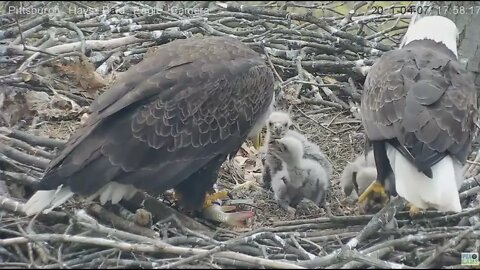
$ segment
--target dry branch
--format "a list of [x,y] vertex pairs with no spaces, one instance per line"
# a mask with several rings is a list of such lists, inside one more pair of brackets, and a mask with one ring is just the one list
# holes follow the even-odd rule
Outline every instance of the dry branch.
[[6,128],[7,127],[0,127],[0,132],[5,134],[10,137],[21,140],[33,145],[39,146],[43,146],[53,148],[57,148],[62,149],[66,141],[63,141],[49,138],[45,137],[36,136],[26,132],[18,130]]
[[[65,13],[62,17],[50,16],[22,17],[17,21],[11,14],[0,15],[0,20],[7,23],[0,29],[0,64],[5,66],[0,77],[0,82],[21,92],[40,91],[59,97],[70,105],[64,112],[46,117],[36,115],[30,122],[0,127],[0,177],[9,189],[22,188],[23,198],[0,195],[1,218],[0,223],[0,267],[75,268],[190,268],[194,266],[209,268],[407,268],[430,267],[449,251],[477,250],[480,245],[478,194],[480,153],[466,166],[467,178],[460,191],[460,198],[467,207],[461,214],[443,214],[433,210],[412,219],[403,210],[404,202],[398,199],[375,215],[356,215],[356,205],[350,205],[336,193],[328,201],[335,214],[307,211],[310,216],[285,219],[266,190],[238,191],[241,196],[236,202],[252,201],[259,213],[251,231],[241,232],[220,228],[181,213],[156,198],[141,194],[122,204],[127,210],[123,212],[114,207],[81,204],[73,199],[56,211],[33,219],[23,216],[23,202],[35,191],[48,163],[65,144],[65,140],[57,140],[50,137],[67,139],[76,128],[92,100],[105,89],[92,93],[73,84],[55,69],[56,65],[66,63],[79,56],[85,56],[109,84],[114,82],[117,75],[141,60],[157,46],[174,40],[209,35],[235,37],[263,55],[274,72],[279,88],[277,92],[285,101],[283,109],[292,107],[297,129],[305,132],[333,157],[337,177],[346,162],[363,149],[358,136],[362,131],[361,121],[352,113],[358,106],[366,73],[378,57],[398,46],[411,16],[407,14],[372,14],[372,6],[378,3],[360,1],[349,5],[339,2],[271,2],[267,3],[245,4],[214,2],[201,3],[209,12],[189,16],[176,12],[166,3],[153,14],[138,13],[139,9],[153,9],[147,2],[128,2],[104,3],[117,12],[106,13],[96,10],[82,14]],[[147,227],[137,226],[130,218],[138,208],[152,212],[153,222]],[[239,172],[223,173],[224,187],[232,188],[247,168],[240,168]],[[95,4],[77,1],[69,3],[77,8],[96,8]],[[175,2],[176,7],[186,7],[193,3]],[[396,222],[397,228],[389,228],[391,219]],[[334,192],[339,189],[332,178]],[[49,5],[43,2],[34,6],[41,7]],[[83,207],[91,214],[77,210]],[[41,253],[44,248],[48,251],[48,256]],[[250,169],[257,175],[258,168]],[[338,12],[340,6],[346,13]]]

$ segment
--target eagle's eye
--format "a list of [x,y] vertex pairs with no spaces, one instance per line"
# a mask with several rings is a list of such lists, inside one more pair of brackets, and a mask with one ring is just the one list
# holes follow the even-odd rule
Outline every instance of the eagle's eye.
[[284,127],[287,127],[287,123],[284,123]]

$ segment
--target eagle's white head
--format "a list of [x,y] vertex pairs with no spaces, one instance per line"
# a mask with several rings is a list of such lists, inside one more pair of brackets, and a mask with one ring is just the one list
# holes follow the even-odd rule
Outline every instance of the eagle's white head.
[[416,22],[410,27],[405,35],[405,45],[413,41],[417,40],[421,40],[428,39],[433,40],[437,42],[441,42],[458,57],[457,50],[457,41],[459,34],[459,32],[454,22],[449,19],[445,17],[439,16],[429,16],[420,19]]

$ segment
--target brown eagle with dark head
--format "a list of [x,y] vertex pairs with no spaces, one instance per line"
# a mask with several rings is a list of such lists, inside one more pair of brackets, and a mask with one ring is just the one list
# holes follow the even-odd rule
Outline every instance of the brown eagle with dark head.
[[261,56],[239,41],[225,37],[206,37],[178,40],[159,46],[155,53],[125,72],[116,84],[96,99],[90,107],[91,113],[86,123],[70,137],[65,147],[50,164],[41,182],[39,190],[26,204],[25,209],[28,216],[46,209],[50,210],[62,204],[75,194],[92,199],[99,197],[102,204],[110,200],[114,204],[125,198],[131,198],[139,189],[156,195],[173,188],[180,199],[180,205],[189,210],[201,210],[216,181],[219,169],[228,156],[233,156],[247,138],[254,138],[260,131],[273,105],[274,79],[271,69],[267,66]]

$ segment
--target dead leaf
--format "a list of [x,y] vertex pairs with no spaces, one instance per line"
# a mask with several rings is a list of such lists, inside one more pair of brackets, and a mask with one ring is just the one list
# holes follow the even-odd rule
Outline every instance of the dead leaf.
[[257,180],[254,173],[250,172],[246,172],[245,175],[245,179],[244,177],[245,182],[250,181],[257,182]]
[[249,172],[253,172],[258,170],[259,169],[257,161],[259,159],[253,158],[255,159],[247,159],[247,161],[245,163],[245,170]]
[[254,155],[256,155],[258,151],[252,146],[247,145],[249,144],[243,143],[241,147],[241,149],[243,152],[243,156],[247,156],[248,157]]
[[81,116],[80,120],[80,124],[83,125],[87,122],[89,115],[90,114],[85,113]]
[[3,90],[0,94],[0,125],[8,126],[12,126],[16,125],[20,121],[26,121],[28,122],[32,120],[35,114],[35,111],[29,109],[25,95],[22,91],[18,91],[13,87],[5,86]]
[[46,93],[44,92],[30,91],[25,94],[26,103],[29,109],[33,111],[42,111],[47,110],[51,101],[50,96]]
[[144,58],[148,58],[150,56],[154,55],[158,48],[156,47],[149,47],[146,52],[144,56]]
[[338,82],[335,78],[327,76],[326,76],[322,77],[322,78],[325,84],[337,84]]
[[87,57],[83,56],[78,58],[71,64],[64,65],[62,64],[57,64],[56,67],[58,71],[63,73],[74,80],[74,82],[81,86],[85,90],[90,94],[94,94],[101,88],[107,85],[107,81],[98,73],[96,72],[93,64],[89,61]]
[[235,158],[234,156],[234,161],[237,163],[240,168],[243,168],[245,163],[248,159],[248,158],[238,155]]

